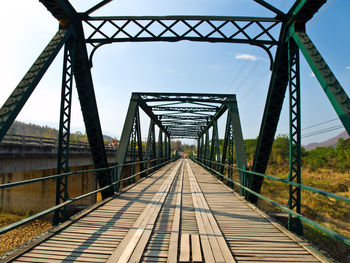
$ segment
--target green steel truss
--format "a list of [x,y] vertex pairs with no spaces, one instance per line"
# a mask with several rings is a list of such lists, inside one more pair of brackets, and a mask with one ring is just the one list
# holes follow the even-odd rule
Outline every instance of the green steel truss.
[[[219,43],[238,43],[254,45],[263,48],[270,58],[272,73],[262,121],[261,122],[258,142],[251,170],[262,173],[266,170],[285,95],[289,85],[290,105],[290,171],[289,180],[298,182],[300,178],[300,117],[299,50],[306,59],[348,133],[350,133],[350,99],[307,34],[304,26],[328,0],[297,0],[286,14],[265,0],[251,0],[274,13],[274,17],[202,16],[143,16],[95,17],[90,15],[96,10],[112,0],[104,0],[82,13],[78,13],[68,0],[39,0],[59,22],[59,30],[52,39],[0,109],[0,142],[61,49],[65,45],[64,59],[65,63],[60,120],[58,171],[68,171],[70,107],[71,81],[73,73],[88,137],[93,161],[96,168],[103,168],[108,166],[90,68],[91,68],[93,55],[99,47],[116,42],[166,41],[171,42],[186,40]],[[232,163],[231,156],[235,151],[237,166],[246,168],[246,163],[240,125],[235,99],[231,101],[233,95],[219,94],[208,94],[134,93],[130,105],[117,155],[118,163],[124,163],[131,142],[133,159],[142,159],[140,126],[137,113],[140,107],[151,119],[146,150],[148,160],[153,160],[161,156],[168,158],[170,154],[170,140],[177,138],[189,138],[196,139],[198,143],[198,157],[214,160],[221,158],[221,170],[224,163]],[[218,151],[217,121],[228,109],[229,115],[225,137],[226,146],[230,154],[224,158]],[[244,184],[259,194],[264,178],[252,175],[248,177],[239,174]],[[300,205],[300,192],[291,187],[289,207],[297,212]],[[57,182],[57,202],[61,202],[68,198],[66,182]],[[104,172],[98,172],[97,177],[100,187],[108,185],[111,181],[110,176]],[[289,228],[297,231],[299,222],[290,217]],[[160,130],[158,148],[155,141],[155,124]],[[244,193],[247,199],[256,204],[257,197]],[[102,197],[105,198],[113,194],[113,190],[102,191]],[[212,142],[208,143],[208,130],[213,127]],[[92,47],[89,54],[87,46]],[[119,170],[117,177],[122,175]]]

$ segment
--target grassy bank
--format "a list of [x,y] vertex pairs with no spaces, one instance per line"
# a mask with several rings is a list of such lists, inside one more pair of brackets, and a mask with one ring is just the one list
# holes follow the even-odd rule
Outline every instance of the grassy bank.
[[[306,190],[302,190],[302,201],[301,214],[345,236],[350,238],[350,205],[338,201]],[[348,173],[335,172],[331,170],[321,169],[314,171],[308,169],[302,171],[302,183],[306,185],[310,186],[346,197],[350,197],[350,179]],[[309,226],[304,225],[304,237],[321,249],[325,251],[340,262],[348,262],[346,258],[350,255],[350,248],[338,241]],[[265,179],[262,189],[262,194],[281,204],[287,204],[289,195],[288,186],[282,183],[273,180]],[[278,208],[264,202],[259,202],[259,207],[266,212],[281,212]],[[286,178],[288,173],[286,171],[270,168],[267,173],[281,178]]]
[[[28,241],[51,228],[51,222],[47,219],[39,219],[34,221],[16,229],[4,234],[0,235],[0,255]],[[24,216],[16,215],[5,213],[0,213],[0,227],[3,227],[20,220],[26,217]]]

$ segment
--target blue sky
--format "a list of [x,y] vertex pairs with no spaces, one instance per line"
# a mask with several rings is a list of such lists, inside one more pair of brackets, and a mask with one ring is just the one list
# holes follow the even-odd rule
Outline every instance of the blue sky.
[[[132,91],[222,93],[237,93],[244,138],[253,138],[257,137],[263,112],[270,76],[268,57],[263,50],[250,45],[228,44],[196,43],[184,41],[176,43],[122,43],[107,45],[99,49],[94,56],[92,72],[103,132],[119,138]],[[44,7],[36,0],[12,0],[3,5],[0,21],[2,35],[7,37],[0,44],[2,86],[0,95],[0,104],[4,102],[37,57],[58,29],[58,23]],[[350,36],[348,32],[348,16],[350,9],[350,2],[343,0],[330,0],[307,25],[307,32],[325,59],[348,94],[350,94]],[[182,0],[175,1],[159,0],[140,1],[114,0],[107,6],[97,11],[93,15],[214,15],[241,16],[272,16],[274,15],[251,0],[198,0],[194,1]],[[34,92],[17,119],[21,121],[42,124],[58,127],[60,86],[62,67],[62,54],[60,53]],[[301,63],[302,103],[302,128],[336,118],[336,114],[304,59]],[[76,89],[74,95],[72,122],[73,131],[84,129]],[[277,134],[288,133],[288,100],[285,101]],[[303,139],[303,144],[323,140],[336,135],[343,130],[336,131]],[[86,10],[98,1],[71,0],[78,12]],[[270,3],[286,11],[294,1],[290,0],[271,0]],[[142,114],[142,137],[146,139],[147,133],[148,119]],[[340,121],[333,121],[323,126],[317,126],[315,130],[337,125]],[[219,128],[223,137],[224,121],[220,121]],[[308,128],[304,134],[314,131]]]

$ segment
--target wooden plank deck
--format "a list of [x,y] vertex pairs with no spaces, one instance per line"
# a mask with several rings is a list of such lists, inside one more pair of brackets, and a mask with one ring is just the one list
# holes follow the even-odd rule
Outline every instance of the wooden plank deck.
[[253,206],[249,204],[197,164],[186,160],[180,160],[162,168],[151,176],[130,187],[124,192],[99,204],[77,216],[70,221],[56,228],[27,246],[32,248],[21,251],[17,250],[9,257],[0,262],[191,262],[329,262],[329,260],[305,242],[284,229]]

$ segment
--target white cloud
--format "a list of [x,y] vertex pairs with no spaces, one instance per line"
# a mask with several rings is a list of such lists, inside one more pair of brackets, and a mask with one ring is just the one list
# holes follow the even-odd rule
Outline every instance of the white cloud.
[[250,54],[245,54],[239,53],[235,55],[235,59],[242,60],[246,60],[255,61],[263,59],[263,58],[255,56],[256,55]]
[[309,75],[311,76],[309,77],[315,77],[315,75],[312,71]]
[[349,70],[350,68],[350,66],[346,66],[345,68]]

